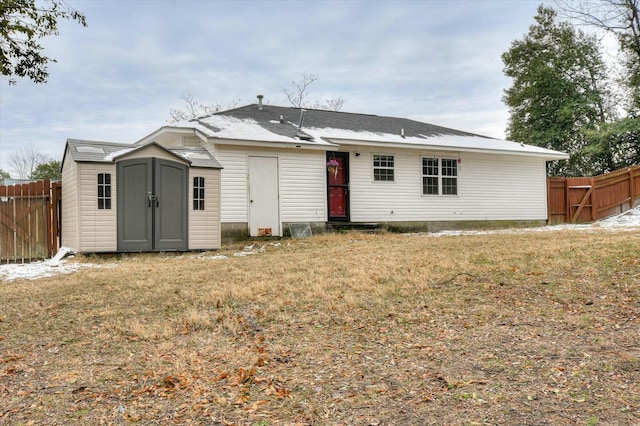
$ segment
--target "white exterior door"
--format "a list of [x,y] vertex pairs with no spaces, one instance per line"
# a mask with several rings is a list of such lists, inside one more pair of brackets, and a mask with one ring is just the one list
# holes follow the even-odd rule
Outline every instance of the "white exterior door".
[[279,190],[278,157],[249,156],[248,160],[249,188],[249,232],[250,236],[281,236],[281,228],[279,210]]

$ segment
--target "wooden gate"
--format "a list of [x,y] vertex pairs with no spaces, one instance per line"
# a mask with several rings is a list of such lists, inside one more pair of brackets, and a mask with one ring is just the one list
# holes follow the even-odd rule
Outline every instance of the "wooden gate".
[[19,185],[7,186],[0,186],[0,262],[27,262],[33,260],[45,259],[54,255],[59,246],[61,183],[46,180]]
[[572,178],[552,177],[547,179],[548,189],[548,220],[549,224],[584,222],[594,221],[623,212],[640,205],[640,167],[638,165],[593,177],[580,177]]

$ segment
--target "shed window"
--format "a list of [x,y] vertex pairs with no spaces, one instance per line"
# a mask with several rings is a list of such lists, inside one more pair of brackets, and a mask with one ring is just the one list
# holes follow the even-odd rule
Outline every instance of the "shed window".
[[458,183],[458,164],[456,159],[422,157],[422,191],[423,195],[457,195]]
[[193,177],[193,210],[205,210],[205,177]]
[[104,209],[111,210],[111,174],[107,173],[100,173],[97,175],[98,205],[98,209],[102,210]]
[[394,155],[383,155],[373,154],[373,171],[374,181],[394,181]]

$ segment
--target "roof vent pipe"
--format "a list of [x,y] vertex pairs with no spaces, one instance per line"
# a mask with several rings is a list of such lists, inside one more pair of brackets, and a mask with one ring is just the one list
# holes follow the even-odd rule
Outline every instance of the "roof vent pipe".
[[263,95],[259,94],[258,96],[257,94],[258,104],[258,110],[263,110],[263,105],[262,101],[264,97]]
[[284,124],[285,123],[284,116],[282,115],[281,114],[279,120],[281,124]]
[[404,128],[401,128],[401,132],[400,133],[402,138],[405,138],[405,133]]
[[301,109],[300,119],[299,120],[298,129],[302,129],[303,122],[306,111],[305,109]]

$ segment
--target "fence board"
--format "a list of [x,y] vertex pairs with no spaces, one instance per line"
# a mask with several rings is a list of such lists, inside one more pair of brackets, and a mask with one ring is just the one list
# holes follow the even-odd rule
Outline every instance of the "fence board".
[[25,262],[37,259],[42,259],[52,256],[58,248],[59,220],[58,222],[59,197],[61,186],[59,182],[52,183],[47,180],[20,185],[8,186],[0,186],[0,261],[7,262]]
[[596,220],[620,213],[640,205],[640,164],[610,173],[593,177],[562,178],[558,177],[548,178],[547,186],[548,190],[548,223],[555,224],[569,222],[587,222]]

